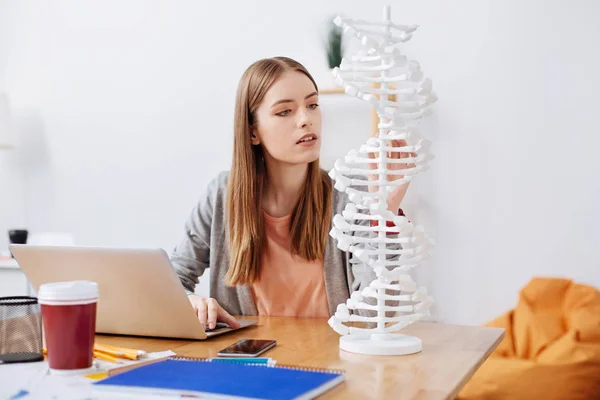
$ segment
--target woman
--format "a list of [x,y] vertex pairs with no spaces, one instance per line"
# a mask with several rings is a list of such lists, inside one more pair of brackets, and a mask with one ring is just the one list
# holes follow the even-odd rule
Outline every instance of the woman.
[[[239,83],[235,108],[233,161],[230,173],[223,172],[212,181],[185,225],[185,237],[172,253],[172,261],[204,328],[213,329],[218,320],[236,328],[240,325],[231,315],[264,315],[302,317],[327,317],[333,314],[338,304],[345,302],[351,292],[370,282],[374,277],[370,269],[350,264],[348,254],[337,249],[335,241],[328,235],[333,215],[342,211],[348,201],[346,195],[332,189],[331,179],[318,167],[321,142],[321,114],[318,103],[318,88],[313,78],[301,64],[288,58],[277,57],[258,61],[246,70]],[[210,299],[193,294],[194,288],[206,268],[210,268]],[[391,194],[388,200],[389,209],[397,213],[407,188],[405,184]],[[409,154],[391,152],[390,156],[409,156]],[[389,168],[403,168],[401,164],[389,164]]]

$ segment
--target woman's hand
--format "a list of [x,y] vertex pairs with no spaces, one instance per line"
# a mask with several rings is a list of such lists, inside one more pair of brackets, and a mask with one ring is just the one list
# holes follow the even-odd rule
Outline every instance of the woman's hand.
[[215,299],[211,298],[206,298],[196,295],[189,295],[188,297],[197,314],[198,318],[204,329],[214,329],[217,321],[227,323],[233,330],[241,327],[240,323],[219,305]]
[[[408,189],[409,183],[407,182],[395,188],[388,196],[387,200],[388,210],[394,212],[392,213],[397,214],[401,203],[405,196]],[[395,163],[387,163],[387,169],[397,173],[387,175],[388,182],[404,178],[403,177],[402,170],[415,167],[415,164]],[[405,158],[416,157],[416,153],[408,152],[387,152],[387,158],[396,160]],[[407,142],[404,140],[391,140],[385,145],[397,148],[407,146]],[[369,164],[369,169],[377,169],[377,162],[379,158],[379,153],[369,153],[368,156],[375,161]],[[370,175],[368,180],[377,180],[379,179],[378,175]],[[370,186],[369,191],[373,192],[378,191],[376,187]]]

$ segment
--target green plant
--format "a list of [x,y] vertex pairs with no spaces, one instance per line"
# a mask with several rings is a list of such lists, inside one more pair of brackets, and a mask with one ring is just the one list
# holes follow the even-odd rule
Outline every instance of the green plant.
[[343,55],[343,37],[341,28],[336,25],[331,21],[329,26],[327,39],[326,46],[328,65],[331,69],[338,67],[341,63]]

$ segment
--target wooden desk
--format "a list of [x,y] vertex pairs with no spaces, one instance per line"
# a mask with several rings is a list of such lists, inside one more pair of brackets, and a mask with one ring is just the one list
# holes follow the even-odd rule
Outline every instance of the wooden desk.
[[504,335],[504,330],[496,328],[451,325],[432,323],[416,323],[405,329],[404,333],[415,335],[423,339],[423,352],[414,355],[404,356],[366,356],[339,351],[339,336],[327,324],[326,319],[304,319],[265,317],[243,317],[258,320],[258,325],[203,341],[195,341],[108,336],[98,335],[96,342],[151,351],[174,350],[178,355],[196,357],[216,357],[216,352],[238,340],[248,338],[278,340],[278,345],[264,355],[275,359],[280,364],[291,364],[312,367],[342,369],[346,371],[346,382],[323,395],[322,399],[350,399],[361,398],[384,399],[444,399],[453,398],[500,342]]

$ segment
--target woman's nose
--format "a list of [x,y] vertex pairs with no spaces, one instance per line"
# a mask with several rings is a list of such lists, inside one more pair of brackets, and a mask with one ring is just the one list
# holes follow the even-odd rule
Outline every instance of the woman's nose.
[[303,128],[311,127],[313,123],[311,119],[306,112],[304,113],[302,113],[299,120],[300,124],[299,125]]

